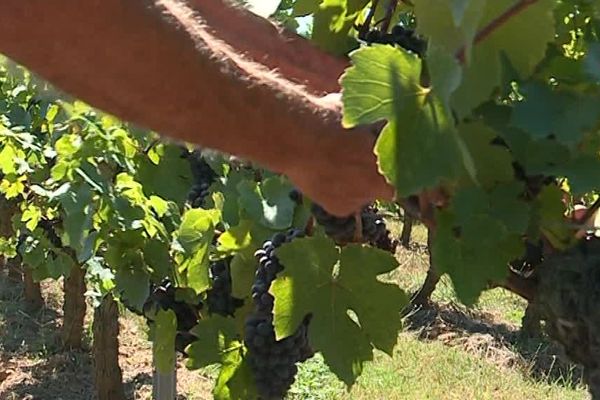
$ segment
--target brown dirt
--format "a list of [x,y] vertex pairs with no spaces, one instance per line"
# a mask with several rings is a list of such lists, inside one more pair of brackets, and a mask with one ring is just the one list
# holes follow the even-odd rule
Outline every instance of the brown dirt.
[[[0,276],[0,400],[95,400],[92,364],[89,348],[91,309],[86,317],[86,333],[84,351],[62,351],[60,344],[61,298],[61,282],[43,282],[42,289],[45,299],[45,307],[34,313],[28,313],[20,292],[20,287],[8,282],[5,276]],[[152,351],[150,342],[146,340],[145,323],[139,318],[127,313],[120,320],[120,347],[119,362],[122,369],[128,400],[146,400],[151,398],[152,372]],[[211,400],[212,379],[197,372],[188,371],[180,358],[178,362],[178,391],[180,400]]]

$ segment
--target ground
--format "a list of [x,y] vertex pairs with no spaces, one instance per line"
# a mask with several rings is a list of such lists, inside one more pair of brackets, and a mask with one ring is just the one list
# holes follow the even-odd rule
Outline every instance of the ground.
[[[316,357],[303,365],[289,396],[289,400],[355,399],[449,400],[456,399],[555,399],[576,400],[589,398],[581,382],[581,371],[563,359],[558,348],[541,339],[525,339],[518,333],[525,302],[501,289],[486,292],[476,307],[467,309],[457,304],[451,285],[444,279],[434,294],[434,307],[415,311],[405,318],[406,331],[399,335],[397,348],[392,358],[379,353],[350,392],[330,373],[320,357]],[[0,400],[93,400],[93,377],[89,352],[62,352],[58,345],[57,334],[61,318],[61,298],[60,283],[44,282],[42,286],[47,306],[39,312],[29,313],[21,300],[19,287],[0,276]],[[144,321],[124,311],[121,318],[120,359],[129,398],[139,400],[151,398],[151,346],[147,340]],[[428,263],[423,228],[417,227],[413,236],[414,242],[410,250],[400,249],[397,254],[401,267],[385,279],[397,280],[406,290],[415,290],[424,278]],[[186,371],[180,359],[178,371],[178,391],[180,399],[201,400],[212,398],[210,391],[216,368],[195,372]],[[399,221],[391,221],[392,230],[397,233],[400,228]],[[87,339],[91,336],[88,314]]]

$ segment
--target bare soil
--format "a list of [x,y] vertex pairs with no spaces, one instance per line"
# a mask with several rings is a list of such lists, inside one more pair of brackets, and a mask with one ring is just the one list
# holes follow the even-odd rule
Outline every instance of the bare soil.
[[[62,301],[61,284],[56,282],[46,282],[41,285],[46,303],[41,310],[34,313],[27,313],[25,302],[21,296],[22,288],[7,281],[6,277],[0,275],[0,400],[95,400],[92,364],[89,341],[91,333],[91,321],[90,310],[86,318],[86,337],[83,351],[63,351],[60,343],[61,305]],[[120,319],[120,337],[119,362],[122,369],[128,399],[137,400],[151,399],[152,386],[152,349],[145,330],[144,321],[126,312]],[[200,400],[211,399],[212,379],[197,372],[188,371],[180,358],[177,373],[179,399]]]

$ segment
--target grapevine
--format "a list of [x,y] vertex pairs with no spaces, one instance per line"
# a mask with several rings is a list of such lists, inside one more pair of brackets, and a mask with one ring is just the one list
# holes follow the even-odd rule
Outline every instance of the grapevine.
[[[379,215],[376,207],[369,206],[363,208],[359,216],[361,223],[361,234],[360,238],[365,242],[370,244],[375,247],[394,253],[399,241],[392,238],[390,231],[386,228],[386,224],[383,218]],[[314,217],[318,224],[323,227],[327,235],[331,237],[337,242],[342,244],[354,241],[356,233],[356,217],[352,215],[347,217],[337,217],[328,213],[327,211],[317,204],[313,204],[311,210]]]
[[285,269],[273,252],[281,245],[303,236],[303,232],[296,230],[291,230],[286,233],[277,233],[271,240],[267,240],[260,249],[256,251],[255,256],[259,264],[252,290],[252,297],[255,307],[254,312],[246,319],[244,340],[249,350],[251,364],[259,393],[265,400],[282,398],[294,382],[297,371],[296,363],[304,361],[312,356],[313,352],[309,346],[307,332],[310,320],[309,314],[296,332],[292,335],[282,339],[276,340],[273,324],[273,310],[274,298],[268,291],[277,274]]
[[[382,199],[362,198],[363,207],[354,214],[339,217],[294,188],[302,165],[327,165],[285,154],[296,162],[288,177],[230,155],[208,157],[208,150],[172,142],[59,94],[25,69],[2,59],[0,66],[0,193],[3,210],[0,252],[11,264],[19,281],[65,280],[65,325],[73,332],[75,347],[80,347],[87,299],[97,310],[97,319],[109,316],[112,330],[95,329],[94,344],[114,343],[116,310],[113,299],[149,321],[157,370],[172,368],[176,350],[195,368],[219,364],[213,397],[220,400],[264,399],[282,399],[295,381],[299,364],[320,352],[330,371],[351,388],[377,349],[393,356],[401,325],[400,312],[409,300],[398,284],[385,280],[397,267],[397,243],[383,217],[386,208],[400,205],[426,227],[432,263],[424,287],[413,300],[425,304],[440,277],[448,274],[459,301],[473,306],[485,290],[502,286],[523,297],[540,314],[549,335],[563,345],[569,357],[583,366],[592,397],[600,398],[598,287],[598,210],[600,187],[600,4],[590,0],[390,1],[284,1],[274,17],[303,36],[282,33],[257,17],[247,17],[247,24],[230,23],[226,33],[210,29],[211,17],[203,21],[228,52],[243,54],[221,73],[263,72],[262,79],[223,79],[232,87],[247,91],[230,111],[232,120],[248,122],[246,141],[267,126],[286,136],[285,126],[297,128],[293,135],[315,135],[315,121],[319,139],[334,137],[333,123],[355,131],[345,136],[366,134],[375,144],[367,149],[395,195],[391,206]],[[301,109],[262,118],[246,118],[255,95],[258,104],[290,105],[302,93]],[[320,169],[319,178],[353,170],[354,164]],[[341,91],[341,105],[334,100],[321,110],[322,94]],[[223,14],[242,19],[245,11],[223,7]],[[255,38],[277,39],[267,52]],[[289,92],[273,94],[271,85],[282,83]],[[333,191],[339,182],[327,181]]]
[[211,263],[210,270],[212,285],[211,289],[207,291],[207,301],[208,312],[218,314],[224,316],[234,316],[235,311],[244,304],[243,300],[235,298],[231,295],[232,287],[230,267],[231,259],[223,259]]

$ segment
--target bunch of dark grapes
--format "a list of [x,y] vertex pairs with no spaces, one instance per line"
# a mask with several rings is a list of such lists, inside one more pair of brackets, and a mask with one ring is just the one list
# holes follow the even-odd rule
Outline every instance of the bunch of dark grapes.
[[153,323],[155,316],[159,309],[166,310],[171,310],[176,314],[177,324],[176,350],[184,353],[185,348],[196,339],[189,331],[199,322],[199,313],[203,305],[199,300],[196,304],[190,304],[184,301],[177,300],[177,292],[179,289],[174,286],[170,280],[166,279],[159,285],[152,286],[150,295],[144,304],[143,309],[143,313],[146,318],[149,325]]
[[311,212],[317,223],[322,226],[325,231],[325,233],[337,243],[344,244],[352,241],[354,237],[356,228],[356,221],[354,216],[352,215],[345,217],[339,217],[331,214],[318,204],[313,203],[311,207]]
[[362,230],[363,239],[371,245],[380,249],[394,253],[398,245],[398,241],[392,238],[391,233],[387,228],[383,217],[378,212],[378,208],[371,206],[364,208],[361,214]]
[[370,30],[362,39],[369,44],[376,43],[380,44],[397,45],[404,49],[412,52],[421,57],[425,54],[427,47],[427,42],[422,38],[416,34],[414,30],[398,25],[393,27],[391,33],[384,32],[377,30]]
[[263,400],[282,399],[294,382],[297,371],[296,363],[304,361],[313,356],[313,352],[308,342],[308,326],[311,318],[309,314],[294,334],[277,341],[273,324],[273,315],[274,297],[268,292],[272,282],[284,268],[274,253],[275,249],[284,244],[304,235],[301,231],[293,229],[285,233],[277,233],[272,239],[265,242],[262,247],[255,254],[259,264],[252,289],[252,296],[255,308],[246,320],[245,329],[245,343],[249,351],[249,358],[256,382],[259,395]]
[[206,301],[209,313],[224,316],[233,316],[236,310],[243,305],[243,300],[235,298],[231,295],[232,289],[232,283],[230,269],[231,256],[230,258],[219,260],[211,263],[209,268],[212,285],[211,289],[207,291],[207,296]]
[[200,150],[195,150],[192,152],[187,154],[194,180],[193,186],[188,194],[188,201],[193,208],[198,208],[202,206],[205,200],[210,194],[209,187],[215,182],[217,175],[203,158]]
[[[367,206],[361,212],[362,236],[363,240],[373,246],[394,253],[398,244],[397,240],[392,239],[389,231],[382,216],[378,214],[378,210],[372,206]],[[356,220],[354,216],[342,217],[338,217],[328,213],[327,211],[317,204],[313,203],[311,211],[317,223],[323,227],[326,234],[339,244],[344,244],[352,241],[354,237],[356,228]]]

